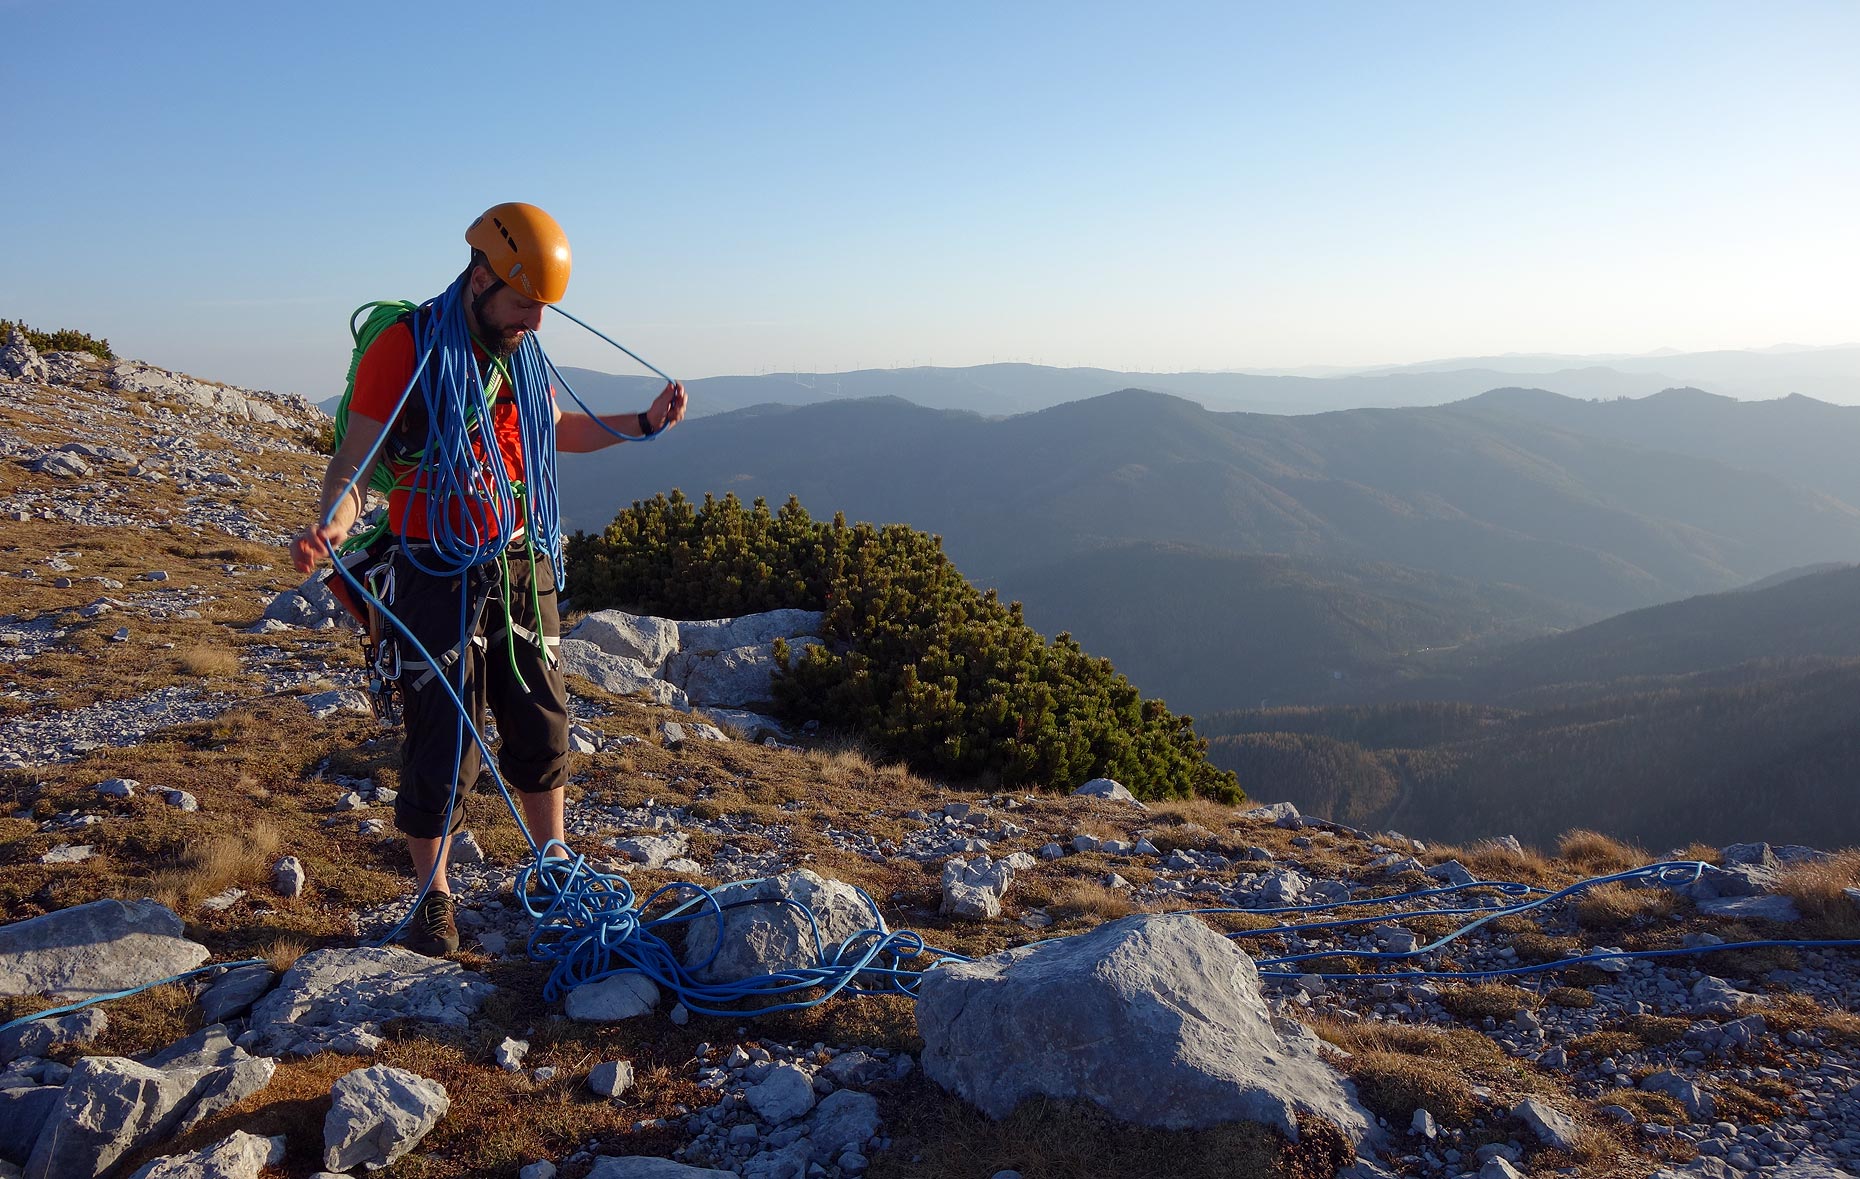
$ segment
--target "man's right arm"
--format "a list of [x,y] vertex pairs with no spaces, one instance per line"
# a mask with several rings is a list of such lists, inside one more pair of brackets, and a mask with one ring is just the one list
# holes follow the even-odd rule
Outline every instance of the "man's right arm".
[[291,549],[292,563],[300,573],[310,573],[333,547],[341,543],[361,513],[367,492],[368,473],[357,478],[358,470],[386,429],[385,423],[351,410],[343,440],[331,459],[323,479],[314,523],[292,540]]

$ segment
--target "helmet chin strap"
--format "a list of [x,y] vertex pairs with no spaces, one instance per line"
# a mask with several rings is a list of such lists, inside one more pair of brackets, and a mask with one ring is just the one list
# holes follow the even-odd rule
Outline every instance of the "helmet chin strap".
[[483,306],[486,300],[507,285],[501,278],[496,278],[493,283],[471,299],[470,306],[475,336],[482,342]]

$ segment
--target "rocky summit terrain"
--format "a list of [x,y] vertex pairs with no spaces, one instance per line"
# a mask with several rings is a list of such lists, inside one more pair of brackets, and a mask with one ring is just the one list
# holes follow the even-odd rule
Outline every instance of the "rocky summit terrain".
[[[1293,807],[1139,802],[1107,779],[1004,794],[985,783],[932,781],[876,757],[851,735],[788,734],[761,713],[772,640],[806,638],[807,618],[674,622],[609,612],[569,621],[573,730],[570,841],[591,867],[642,897],[678,881],[718,890],[720,915],[664,931],[668,953],[706,986],[787,969],[805,985],[836,980],[821,954],[882,922],[934,946],[917,996],[839,994],[798,1011],[701,1001],[628,973],[554,995],[546,950],[514,891],[528,849],[495,790],[471,794],[452,872],[466,947],[442,961],[383,944],[417,888],[392,822],[398,736],[371,716],[355,637],[290,570],[281,545],[311,512],[324,419],[306,402],[73,354],[38,355],[16,337],[0,354],[0,758],[0,1076],[0,1177],[515,1176],[997,1179],[1075,1176],[1835,1176],[1860,1172],[1860,956],[1832,942],[1860,938],[1860,853],[1754,844],[1647,852],[1583,830],[1540,852],[1501,837],[1454,848],[1301,815]],[[53,1007],[160,983],[68,1014]],[[1632,875],[1667,859],[1705,866]]]

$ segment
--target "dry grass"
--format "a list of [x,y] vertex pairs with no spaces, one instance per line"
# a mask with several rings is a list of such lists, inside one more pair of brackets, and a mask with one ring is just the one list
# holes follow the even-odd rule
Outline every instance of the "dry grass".
[[1580,955],[1584,948],[1579,938],[1550,935],[1534,930],[1511,938],[1507,943],[1516,951],[1520,963],[1537,964],[1562,960]]
[[1363,1022],[1348,1023],[1328,1018],[1317,1018],[1309,1025],[1324,1040],[1350,1053],[1385,1052],[1427,1057],[1448,1062],[1461,1069],[1503,1069],[1509,1065],[1507,1056],[1490,1038],[1468,1029],[1456,1028],[1445,1029],[1393,1023]]
[[280,936],[259,948],[252,956],[265,959],[272,970],[280,974],[288,971],[309,948],[306,942],[299,938],[290,936]]
[[1576,987],[1563,986],[1551,989],[1545,996],[1545,1002],[1558,1006],[1579,1009],[1585,1009],[1594,1006],[1596,999],[1592,992]]
[[1657,888],[1632,888],[1620,883],[1609,883],[1590,888],[1581,893],[1575,907],[1575,919],[1582,928],[1597,931],[1619,930],[1647,920],[1672,916],[1676,908],[1676,899],[1669,890]]
[[237,652],[225,646],[196,645],[176,652],[173,656],[172,662],[175,669],[182,674],[194,677],[207,679],[232,677],[240,673],[241,667]]
[[1470,986],[1449,988],[1442,991],[1439,998],[1441,1005],[1461,1019],[1478,1020],[1489,1017],[1503,1021],[1511,1018],[1521,1009],[1535,1009],[1540,1001],[1537,995],[1518,986],[1502,983],[1483,983]]
[[1479,1106],[1468,1077],[1449,1063],[1403,1053],[1374,1051],[1357,1054],[1344,1063],[1346,1070],[1355,1082],[1361,1103],[1393,1124],[1407,1124],[1417,1109],[1424,1108],[1445,1125],[1463,1125],[1470,1121]]
[[1621,872],[1650,863],[1652,859],[1643,849],[1591,830],[1575,829],[1564,834],[1558,841],[1558,856],[1587,875],[1605,875]]
[[1646,1014],[1637,1014],[1628,1018],[1622,1026],[1629,1033],[1648,1046],[1661,1046],[1679,1041],[1684,1037],[1690,1026],[1690,1021],[1684,1018]]
[[1046,907],[1049,914],[1057,923],[1068,924],[1080,922],[1095,925],[1129,915],[1138,909],[1128,890],[1114,890],[1094,880],[1075,879],[1063,882],[1056,886]]
[[1596,1031],[1571,1040],[1568,1045],[1569,1051],[1596,1058],[1623,1055],[1643,1050],[1647,1045],[1639,1036],[1620,1028]]
[[267,880],[282,837],[277,824],[261,818],[230,831],[189,843],[172,865],[150,878],[150,896],[178,912],[188,912],[204,899],[238,885],[257,885]]
[[1796,863],[1779,873],[1778,890],[1793,898],[1804,917],[1814,927],[1810,936],[1832,939],[1860,939],[1860,905],[1849,899],[1843,890],[1860,888],[1860,849],[1847,849],[1823,861]]
[[1667,1125],[1682,1124],[1687,1120],[1684,1108],[1677,1100],[1663,1093],[1624,1088],[1619,1088],[1602,1093],[1592,1100],[1595,1106],[1616,1105],[1629,1110],[1641,1121]]
[[1487,880],[1514,881],[1546,887],[1568,882],[1570,874],[1559,869],[1555,862],[1529,846],[1524,846],[1522,854],[1494,841],[1483,841],[1470,845],[1431,845],[1423,860],[1432,865],[1455,859],[1476,875]]
[[1782,1113],[1780,1105],[1751,1089],[1725,1078],[1717,1078],[1712,1083],[1717,1118],[1743,1124],[1766,1122]]
[[1835,1043],[1850,1045],[1860,1044],[1860,1014],[1826,1006],[1810,996],[1792,992],[1773,997],[1761,1012],[1770,1031],[1778,1035],[1794,1031],[1818,1031]]

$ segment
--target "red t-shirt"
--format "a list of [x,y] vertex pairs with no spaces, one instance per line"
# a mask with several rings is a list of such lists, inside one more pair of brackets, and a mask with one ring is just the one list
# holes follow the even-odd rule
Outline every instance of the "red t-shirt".
[[[350,410],[381,422],[389,420],[407,387],[418,359],[410,326],[399,322],[382,331],[364,355],[357,369]],[[385,461],[397,484],[389,499],[389,523],[394,533],[430,540],[426,488],[430,486],[431,472],[421,473],[414,463]],[[522,480],[525,473],[519,416],[513,393],[506,382],[500,382],[489,416],[497,445],[512,482]],[[487,539],[497,534],[497,523],[487,502],[470,503],[470,516]],[[461,505],[452,506],[452,526],[464,533]],[[488,356],[474,341],[474,357],[483,369]],[[483,460],[482,441],[473,443],[476,455]],[[417,387],[409,398],[409,405],[422,396]],[[416,448],[424,443],[424,437],[411,440]]]

